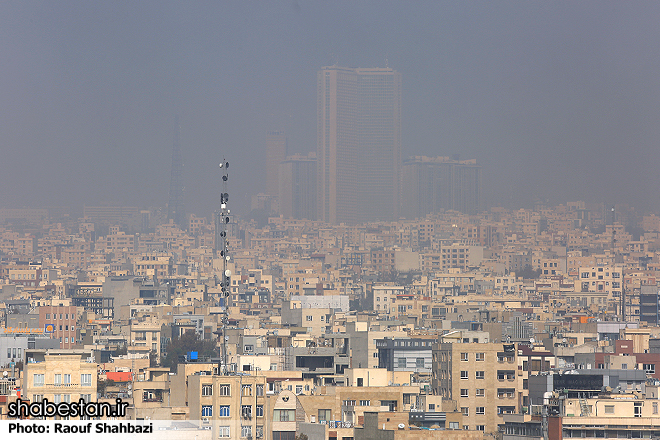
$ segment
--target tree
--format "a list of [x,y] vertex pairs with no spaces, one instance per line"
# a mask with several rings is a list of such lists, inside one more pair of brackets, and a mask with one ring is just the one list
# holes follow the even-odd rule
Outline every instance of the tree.
[[526,265],[523,269],[523,270],[515,274],[518,276],[523,278],[524,279],[536,279],[540,276],[541,272],[541,269],[534,270],[531,266],[532,265]]
[[200,340],[198,336],[194,331],[184,333],[180,338],[172,338],[166,349],[166,354],[161,359],[161,366],[170,368],[172,372],[175,372],[180,358],[192,351],[198,352],[199,358],[216,356],[216,345],[214,341],[208,340]]
[[159,363],[159,359],[158,359],[156,350],[151,350],[149,353],[150,367],[157,367]]
[[108,387],[114,386],[115,384],[114,380],[110,379],[106,379],[108,380],[98,380],[97,383],[97,393],[101,396],[105,396],[107,388]]

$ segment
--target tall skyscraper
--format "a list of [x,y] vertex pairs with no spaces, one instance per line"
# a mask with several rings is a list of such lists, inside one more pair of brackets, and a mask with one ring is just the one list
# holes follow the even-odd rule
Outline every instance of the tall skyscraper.
[[279,163],[286,159],[287,151],[287,140],[285,132],[281,130],[267,132],[266,145],[266,184],[265,193],[272,196],[278,196],[278,183]]
[[279,178],[279,205],[280,213],[285,218],[316,220],[316,213],[317,209],[316,202],[316,176],[317,172],[316,163],[316,157],[315,153],[311,153],[307,156],[290,156],[280,163]]
[[401,74],[389,68],[346,68],[333,66],[323,68],[318,72],[317,129],[317,219],[328,222],[353,224],[373,220],[392,220],[398,218],[399,198],[399,178],[401,163]]
[[181,156],[179,137],[179,119],[176,115],[175,120],[174,140],[173,147],[171,173],[169,197],[168,210],[168,218],[181,227],[185,227],[184,185],[183,184],[183,162]]
[[422,218],[428,214],[446,210],[453,210],[469,214],[475,214],[481,210],[482,204],[481,168],[474,159],[468,160],[453,160],[448,157],[433,157],[417,156],[410,158],[403,162],[402,173],[402,216],[408,218]]

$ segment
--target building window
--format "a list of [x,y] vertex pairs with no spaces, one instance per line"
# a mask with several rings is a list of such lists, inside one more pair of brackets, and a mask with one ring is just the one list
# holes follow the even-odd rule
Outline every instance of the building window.
[[229,438],[230,436],[230,426],[220,426],[219,429],[219,437],[222,438]]
[[40,386],[44,386],[45,382],[45,375],[43,374],[33,374],[33,383],[35,387]]
[[319,422],[332,420],[331,419],[331,410],[329,409],[319,409],[318,412],[318,418]]
[[247,438],[252,437],[252,426],[250,425],[242,425],[241,428],[241,438]]
[[263,438],[263,426],[261,425],[257,425],[256,428],[256,438]]
[[469,379],[468,371],[461,371],[460,374],[460,378],[465,380]]
[[459,422],[449,422],[449,429],[453,430],[457,430],[460,429]]
[[202,388],[202,396],[212,396],[212,385],[203,385]]
[[477,431],[485,431],[485,425],[477,425],[476,428]]
[[399,358],[398,359],[398,368],[402,368],[405,369],[407,365],[406,363],[407,359],[403,357]]
[[653,414],[658,414],[658,402],[653,402],[652,405]]
[[460,389],[460,397],[469,397],[469,394],[468,389]]
[[476,397],[485,397],[485,389],[476,389],[476,394],[475,392]]
[[54,385],[57,386],[61,386],[62,382],[62,375],[60,374],[55,374],[54,377]]
[[476,414],[479,415],[484,415],[485,413],[485,407],[476,407]]
[[360,400],[360,406],[370,406],[370,400]]
[[356,402],[355,400],[344,400],[343,403],[344,406],[355,406]]
[[485,378],[485,374],[484,371],[476,371],[476,379],[483,379]]
[[70,385],[71,383],[71,375],[69,374],[64,374],[63,377],[63,384],[66,385]]
[[469,408],[467,407],[461,407],[461,412],[463,416],[469,416]]
[[604,413],[607,414],[613,414],[615,413],[614,408],[615,408],[614,405],[605,405]]
[[264,394],[264,385],[256,385],[256,395],[259,396],[263,396]]
[[282,409],[280,410],[274,410],[273,415],[273,420],[276,421],[284,422],[295,421],[295,410]]
[[90,374],[81,374],[81,386],[92,386],[92,375]]
[[230,406],[228,405],[223,405],[219,406],[219,417],[230,417]]
[[241,408],[241,416],[246,419],[251,419],[252,417],[252,406],[250,405],[242,405]]
[[296,389],[295,393],[298,395],[302,394],[303,390],[303,386],[301,385],[296,385]]
[[201,413],[202,417],[212,417],[212,406],[210,405],[203,405],[201,409]]
[[485,354],[483,353],[476,353],[475,355],[476,361],[484,361],[485,359]]
[[306,321],[310,322],[313,321],[313,316],[311,315],[306,315]]
[[228,384],[221,384],[219,388],[220,394],[220,396],[230,396],[230,385]]
[[463,361],[467,362],[468,360],[468,353],[461,353],[460,356],[461,357],[461,361]]
[[645,372],[645,373],[654,374],[655,374],[655,364],[643,364],[643,368]]
[[256,408],[256,416],[259,417],[263,417],[264,414],[263,405],[257,405]]
[[242,395],[243,397],[247,397],[252,396],[252,386],[250,385],[242,385],[241,389],[242,391]]
[[425,365],[424,359],[425,358],[416,358],[416,368],[424,368],[424,363]]

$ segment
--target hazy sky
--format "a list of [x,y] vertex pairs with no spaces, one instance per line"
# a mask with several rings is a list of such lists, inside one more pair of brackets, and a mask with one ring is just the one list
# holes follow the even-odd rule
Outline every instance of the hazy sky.
[[217,165],[224,157],[231,162],[230,193],[237,210],[249,205],[249,196],[262,189],[265,131],[281,127],[288,130],[292,152],[316,151],[316,73],[321,66],[384,67],[387,63],[403,75],[403,150],[405,154],[459,155],[480,160],[491,201],[527,203],[535,199],[627,202],[644,209],[660,210],[659,176],[660,160],[660,2],[427,1],[290,1],[137,2],[5,1],[0,3],[0,207],[118,204],[162,207],[168,199],[174,114],[180,115],[188,210],[208,214],[215,208],[220,175]]

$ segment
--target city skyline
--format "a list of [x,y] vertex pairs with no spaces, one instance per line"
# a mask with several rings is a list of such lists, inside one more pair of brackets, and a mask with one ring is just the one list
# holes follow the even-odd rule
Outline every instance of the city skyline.
[[316,72],[324,65],[394,68],[404,77],[402,131],[402,156],[462,156],[483,164],[484,197],[492,205],[529,206],[537,201],[583,200],[600,203],[630,203],[642,211],[658,211],[660,206],[655,169],[660,160],[657,104],[660,94],[657,39],[660,5],[611,3],[607,8],[596,2],[537,4],[513,1],[487,5],[441,2],[393,3],[387,7],[340,2],[198,5],[144,2],[140,4],[4,3],[0,12],[12,20],[2,27],[4,69],[0,77],[3,96],[0,123],[2,161],[0,207],[88,205],[163,206],[168,197],[172,119],[180,113],[188,210],[210,214],[219,183],[218,163],[225,157],[232,162],[232,182],[236,213],[248,213],[250,197],[264,187],[260,156],[268,130],[285,129],[292,155],[316,150]]

